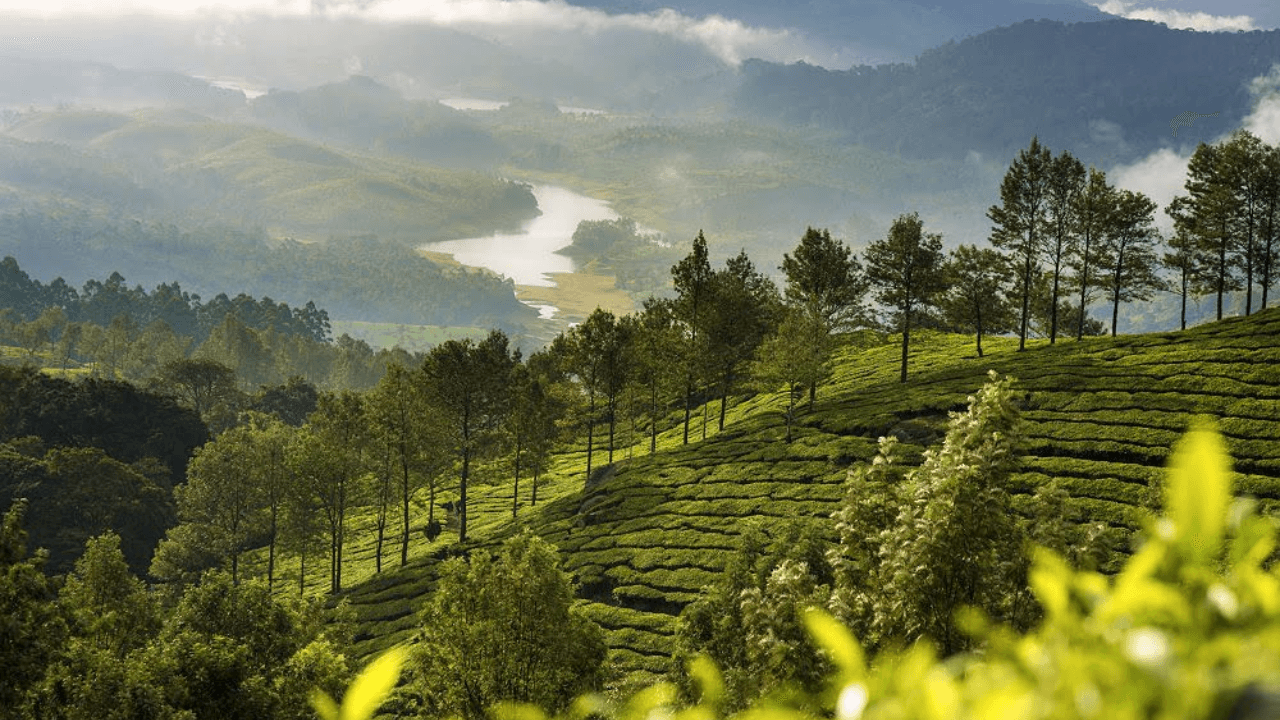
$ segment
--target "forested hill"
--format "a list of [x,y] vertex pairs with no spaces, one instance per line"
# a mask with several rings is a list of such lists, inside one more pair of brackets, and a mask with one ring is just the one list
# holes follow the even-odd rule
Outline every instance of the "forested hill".
[[[1128,552],[1128,537],[1158,498],[1157,485],[1171,446],[1198,415],[1214,417],[1227,438],[1235,463],[1237,491],[1256,496],[1268,512],[1275,512],[1280,493],[1280,308],[1205,325],[1187,331],[1043,344],[1016,353],[1016,339],[994,338],[985,359],[973,356],[973,337],[928,333],[912,351],[912,380],[905,386],[898,381],[896,344],[847,345],[838,353],[832,384],[819,389],[815,410],[800,414],[795,441],[785,443],[783,393],[756,395],[731,408],[725,429],[717,434],[713,402],[707,440],[696,422],[689,446],[681,445],[679,426],[660,436],[658,453],[649,456],[647,444],[618,451],[618,461],[584,484],[580,453],[561,456],[556,479],[544,488],[537,507],[522,506],[518,521],[511,522],[511,483],[478,488],[474,497],[475,545],[490,545],[526,526],[557,545],[579,584],[587,612],[605,628],[612,659],[624,676],[651,679],[669,666],[678,612],[718,577],[738,548],[742,531],[754,522],[772,538],[797,518],[833,538],[829,514],[839,505],[848,469],[873,457],[879,436],[898,436],[912,465],[923,449],[940,444],[949,411],[961,409],[993,369],[1016,378],[1025,422],[1026,456],[1014,478],[1015,501],[1053,479],[1070,495],[1066,513],[1075,520],[1102,521],[1119,552]],[[424,554],[406,570],[383,574],[354,589],[350,597],[359,618],[359,652],[371,652],[413,635],[418,598],[428,597],[438,556]],[[446,532],[435,546],[441,556],[457,538]],[[371,555],[371,542],[351,555]]]
[[[1267,73],[1280,56],[1280,30],[1228,34],[1175,30],[1151,22],[1123,20],[1068,24],[1044,20],[1020,22],[922,53],[914,64],[859,66],[846,71],[831,71],[802,63],[782,65],[757,60],[745,62],[734,102],[735,111],[747,117],[814,125],[843,131],[849,141],[892,150],[911,157],[963,157],[970,151],[1010,156],[1033,135],[1052,146],[1070,147],[1085,161],[1132,160],[1162,146],[1208,140],[1237,125],[1251,109],[1250,80]],[[1212,124],[1171,134],[1170,119],[1188,110],[1204,113],[1222,112]]]

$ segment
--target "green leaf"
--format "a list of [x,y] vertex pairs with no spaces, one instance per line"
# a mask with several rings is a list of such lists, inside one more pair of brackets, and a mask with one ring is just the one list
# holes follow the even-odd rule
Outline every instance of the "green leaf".
[[811,607],[804,610],[803,618],[806,627],[816,643],[826,651],[839,669],[839,676],[842,683],[863,681],[866,671],[865,660],[862,647],[846,627],[829,614],[820,609]]
[[696,680],[700,690],[700,703],[712,706],[717,706],[723,697],[724,689],[723,679],[719,668],[707,655],[699,654],[690,661],[688,667],[689,674]]
[[310,703],[322,720],[339,720],[340,711],[336,702],[326,693],[317,689],[310,694]]
[[1223,439],[1210,424],[1200,423],[1184,436],[1175,448],[1170,460],[1166,504],[1168,514],[1175,526],[1175,542],[1185,557],[1201,564],[1208,564],[1218,555],[1225,528],[1231,496],[1230,460]]
[[407,656],[407,649],[400,645],[384,653],[368,666],[352,683],[343,699],[340,720],[366,720],[370,718],[394,688],[399,678],[401,668]]

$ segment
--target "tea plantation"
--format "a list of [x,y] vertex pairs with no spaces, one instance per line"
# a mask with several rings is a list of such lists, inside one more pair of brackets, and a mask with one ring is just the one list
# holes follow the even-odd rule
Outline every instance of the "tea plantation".
[[[705,440],[699,414],[684,446],[675,411],[654,455],[643,438],[586,482],[582,452],[565,452],[539,490],[540,504],[529,508],[523,480],[519,520],[512,522],[510,480],[474,489],[472,547],[491,546],[525,526],[558,546],[578,583],[582,608],[606,629],[617,689],[649,683],[668,668],[677,614],[723,569],[745,525],[757,522],[767,533],[792,520],[814,523],[834,538],[828,516],[837,506],[849,466],[872,458],[879,436],[898,435],[914,461],[925,448],[941,441],[949,411],[961,409],[993,370],[1016,378],[1025,398],[1027,453],[1014,490],[1024,495],[1053,477],[1072,495],[1070,511],[1079,521],[1104,521],[1119,543],[1108,569],[1118,568],[1128,550],[1127,538],[1155,503],[1169,450],[1198,414],[1216,418],[1235,462],[1237,491],[1257,497],[1264,512],[1275,513],[1280,494],[1280,310],[1267,310],[1248,318],[1234,318],[1181,332],[1034,344],[1019,354],[1014,340],[992,338],[986,358],[975,357],[970,336],[925,333],[913,347],[909,381],[898,383],[898,346],[889,338],[861,337],[839,351],[830,383],[819,388],[815,408],[800,413],[794,442],[784,443],[782,395],[746,396],[730,408],[724,431],[714,431],[718,404],[710,406]],[[433,586],[432,567],[450,552],[461,551],[448,531],[428,547],[424,542],[407,568],[371,575],[372,542],[351,553],[354,574],[367,576],[347,593],[357,620],[357,651],[368,656],[414,634],[417,610]]]

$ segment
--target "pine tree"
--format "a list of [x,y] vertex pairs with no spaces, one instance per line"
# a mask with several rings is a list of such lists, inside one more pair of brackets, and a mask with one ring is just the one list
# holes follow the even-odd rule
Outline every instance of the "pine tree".
[[906,383],[907,375],[910,330],[915,316],[934,305],[937,296],[944,288],[942,243],[940,234],[923,234],[922,225],[917,212],[896,218],[886,238],[873,243],[866,249],[867,278],[876,290],[877,300],[885,306],[891,318],[895,318],[902,334],[902,348],[900,381]]
[[1019,288],[1022,304],[1019,332],[1019,351],[1025,348],[1030,308],[1030,301],[1038,263],[1044,251],[1052,157],[1048,148],[1042,146],[1034,136],[1028,149],[1021,151],[1004,176],[1000,191],[1002,205],[990,207],[986,215],[994,224],[990,241],[994,247],[1005,251],[1010,259],[1019,269]]

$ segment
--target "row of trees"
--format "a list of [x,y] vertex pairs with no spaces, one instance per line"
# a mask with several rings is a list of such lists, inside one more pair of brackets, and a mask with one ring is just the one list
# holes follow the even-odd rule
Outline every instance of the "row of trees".
[[289,335],[299,335],[319,341],[330,340],[330,321],[326,311],[309,302],[303,307],[294,308],[265,296],[260,300],[242,293],[233,298],[221,293],[208,302],[202,302],[200,296],[183,291],[177,282],[160,284],[149,294],[139,284],[131,288],[119,272],[114,272],[104,281],[89,279],[79,292],[59,277],[47,285],[29,277],[12,256],[6,256],[0,263],[0,306],[13,310],[19,320],[31,321],[50,307],[60,308],[70,322],[87,322],[105,327],[117,316],[126,315],[141,327],[163,319],[176,334],[192,338],[197,343],[203,342],[227,315],[234,315],[250,328]]
[[[277,551],[282,546],[295,552],[301,560],[300,589],[305,585],[306,563],[318,547],[327,544],[330,591],[340,591],[350,510],[361,505],[374,510],[376,570],[382,570],[384,550],[398,532],[400,564],[407,564],[419,492],[426,490],[426,535],[433,540],[443,527],[437,520],[437,496],[450,472],[457,473],[456,498],[447,504],[461,542],[467,539],[469,489],[480,469],[487,480],[511,467],[514,477],[512,514],[519,510],[521,474],[532,474],[531,504],[537,502],[538,481],[574,401],[548,353],[537,353],[525,362],[501,331],[494,331],[482,341],[452,340],[442,343],[411,366],[393,364],[369,393],[323,392],[304,421],[293,426],[277,415],[249,410],[240,421],[198,450],[188,469],[187,484],[175,490],[179,523],[160,544],[150,570],[158,578],[186,581],[211,566],[224,565],[238,580],[240,555],[251,547],[267,547],[267,585],[274,585]],[[298,406],[296,388],[279,399],[287,407]]]

